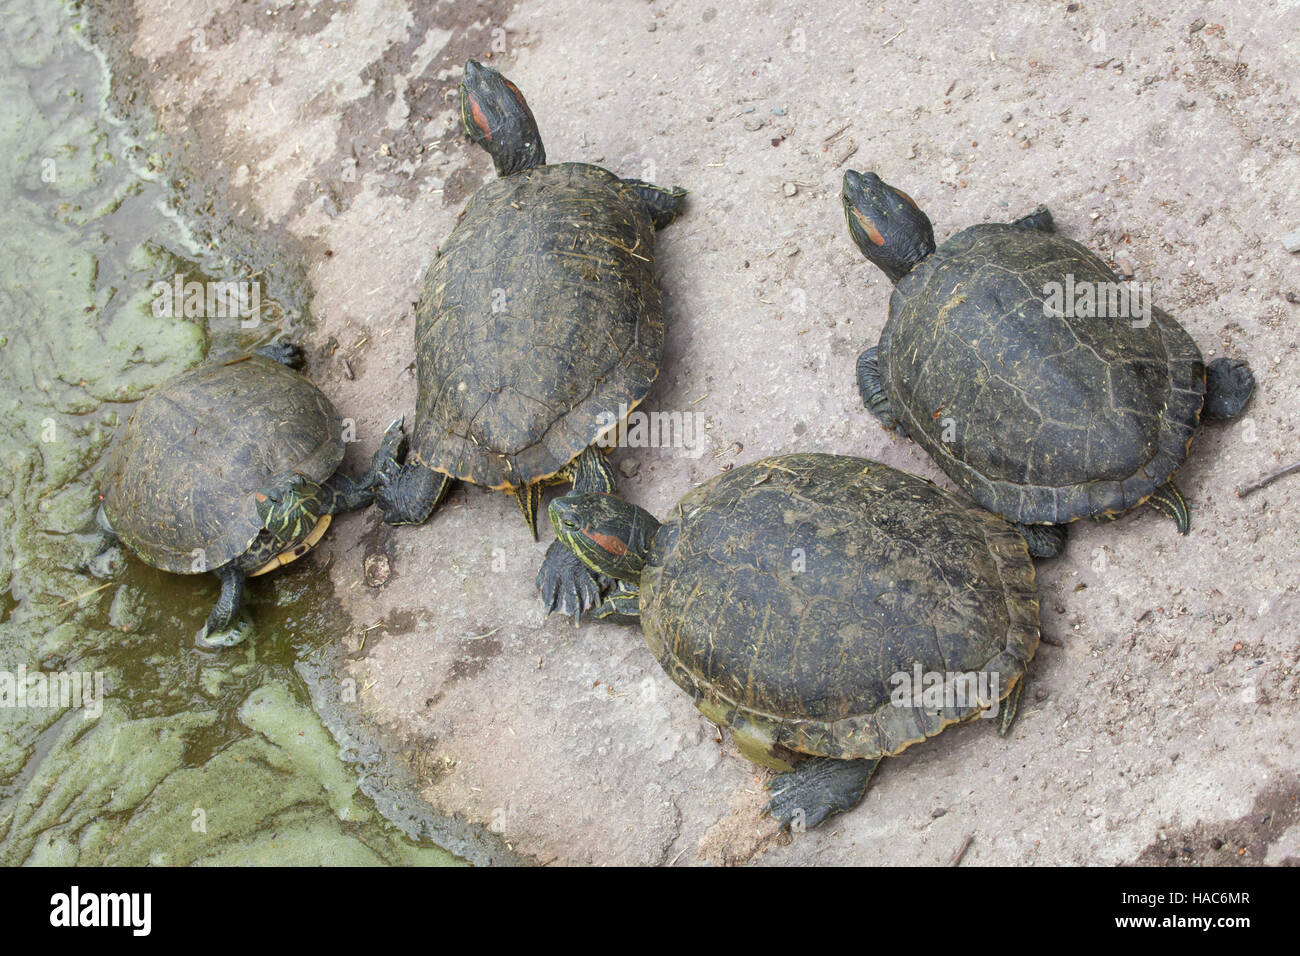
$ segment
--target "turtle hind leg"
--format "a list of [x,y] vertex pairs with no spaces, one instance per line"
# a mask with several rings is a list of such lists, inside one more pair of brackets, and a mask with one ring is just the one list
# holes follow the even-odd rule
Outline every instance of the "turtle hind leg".
[[1248,363],[1241,359],[1219,358],[1208,364],[1206,371],[1206,394],[1202,415],[1207,420],[1221,420],[1235,418],[1243,412],[1255,389],[1255,378]]
[[540,482],[534,482],[512,489],[512,493],[528,525],[534,541],[538,539],[537,522],[537,517],[542,495],[542,486]]
[[662,229],[676,219],[684,209],[687,190],[676,186],[668,189],[635,179],[625,178],[622,182],[634,188],[642,200],[656,230]]
[[450,476],[436,472],[412,461],[386,473],[381,471],[378,476],[378,485],[374,491],[374,502],[380,509],[386,524],[395,525],[423,523],[444,498],[452,483]]
[[880,758],[848,760],[825,757],[808,757],[793,770],[776,775],[767,786],[773,794],[763,812],[772,815],[784,829],[803,827],[809,829],[819,826],[828,816],[852,809],[860,803],[865,794],[871,778],[880,762]]
[[874,346],[862,352],[857,361],[857,380],[860,394],[863,404],[878,421],[887,429],[905,435],[905,429],[894,414],[881,380],[878,361],[878,346]]
[[1015,526],[1025,539],[1032,557],[1042,559],[1058,557],[1065,549],[1068,537],[1068,526],[1063,524],[1016,524]]
[[376,490],[385,477],[396,476],[401,469],[400,460],[405,451],[406,437],[402,427],[403,420],[399,419],[391,424],[385,433],[379,447],[373,455],[367,471],[358,479],[353,479],[341,472],[335,472],[322,487],[323,514],[338,514],[367,507],[375,500]]
[[1000,702],[999,721],[999,734],[1004,737],[1009,735],[1019,710],[1019,706],[1025,683],[1025,677],[1021,676],[1005,699]]
[[[535,581],[547,614],[558,610],[577,621],[582,613],[597,605],[601,598],[600,585],[592,571],[574,554],[557,539],[551,543]],[[616,480],[603,452],[594,446],[588,446],[566,469],[564,475],[572,481],[574,492],[585,493],[599,492],[613,494],[617,489]],[[598,612],[597,616],[619,620],[624,616],[624,609],[618,606],[621,602],[616,601],[605,615]],[[536,504],[533,504],[533,518],[535,531]]]
[[1158,511],[1175,520],[1179,534],[1185,535],[1189,533],[1190,527],[1190,512],[1189,507],[1185,499],[1173,482],[1169,481],[1155,490],[1149,500],[1150,505]]
[[209,647],[230,647],[241,643],[247,636],[247,628],[240,622],[245,590],[245,574],[236,562],[231,562],[216,571],[221,583],[221,591],[217,602],[197,637],[197,643]]
[[1033,229],[1044,232],[1051,233],[1055,231],[1053,216],[1046,205],[1040,205],[1029,214],[1014,221],[1012,225],[1019,227]]

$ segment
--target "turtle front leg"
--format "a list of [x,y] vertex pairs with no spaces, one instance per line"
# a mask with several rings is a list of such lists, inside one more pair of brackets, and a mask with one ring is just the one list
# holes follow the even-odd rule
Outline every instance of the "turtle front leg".
[[1252,370],[1245,360],[1225,358],[1213,360],[1206,368],[1206,393],[1202,414],[1204,420],[1224,420],[1238,417],[1243,411],[1253,394],[1256,383]]
[[368,469],[360,478],[354,479],[341,472],[337,472],[328,479],[322,491],[323,505],[322,514],[339,514],[367,507],[374,502],[377,488],[384,477],[396,474],[401,468],[399,461],[405,449],[406,437],[402,427],[403,420],[399,419],[391,424],[385,433],[379,447],[373,455]]
[[101,504],[96,511],[95,521],[99,534],[99,542],[96,550],[87,561],[85,567],[86,571],[96,578],[102,580],[117,578],[125,566],[125,559],[119,539],[105,513]]
[[684,209],[687,190],[676,186],[668,189],[635,179],[626,178],[622,181],[635,189],[642,200],[656,230],[662,229],[676,219]]
[[859,356],[857,364],[857,378],[860,395],[864,405],[879,422],[887,429],[906,437],[906,430],[894,414],[880,376],[878,360],[878,346],[873,346],[865,351]]
[[1064,551],[1068,537],[1068,524],[1014,524],[1025,539],[1031,556],[1042,559],[1058,557]]
[[1051,233],[1055,231],[1052,215],[1046,205],[1040,205],[1029,214],[1014,221],[1012,225],[1020,227],[1033,229],[1044,232]]
[[848,760],[825,757],[808,757],[793,770],[776,776],[767,784],[772,796],[763,812],[772,815],[785,830],[798,825],[808,829],[815,828],[831,815],[853,809],[864,797],[871,778],[880,762],[880,758]]
[[639,588],[631,583],[624,581],[616,581],[617,588],[605,598],[592,614],[598,619],[623,624],[634,624],[640,621],[639,600]]
[[[593,608],[601,598],[600,585],[593,573],[558,539],[550,545],[535,582],[548,615],[558,610],[578,621],[582,612]],[[614,474],[601,450],[590,445],[565,469],[564,476],[572,481],[574,492],[592,492],[615,493],[617,486]],[[607,615],[596,616],[608,616],[619,612],[612,610]]]
[[301,370],[305,364],[305,354],[303,348],[299,345],[288,341],[280,340],[254,350],[254,353],[296,370]]
[[1190,532],[1190,509],[1185,499],[1173,482],[1169,481],[1155,490],[1149,500],[1150,505],[1158,511],[1174,520],[1180,534],[1185,535]]
[[230,647],[242,643],[247,636],[247,628],[238,622],[243,605],[245,586],[245,574],[234,561],[216,571],[221,583],[221,592],[217,602],[196,640],[199,645],[210,647]]

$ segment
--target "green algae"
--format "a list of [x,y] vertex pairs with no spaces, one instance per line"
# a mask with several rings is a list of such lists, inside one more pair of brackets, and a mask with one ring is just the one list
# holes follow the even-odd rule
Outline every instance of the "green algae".
[[[458,858],[380,815],[356,765],[344,760],[338,713],[327,728],[311,699],[326,697],[324,668],[303,663],[328,651],[347,627],[323,577],[306,561],[256,583],[249,598],[258,631],[248,645],[218,654],[193,647],[192,640],[216,595],[215,580],[165,575],[130,558],[121,574],[105,583],[90,576],[85,566],[100,544],[94,526],[96,466],[132,401],[216,348],[249,345],[235,323],[155,316],[150,290],[157,281],[248,279],[211,248],[199,248],[175,213],[148,136],[114,121],[104,110],[108,81],[102,59],[84,41],[75,8],[49,0],[0,0],[0,408],[6,427],[0,431],[0,678],[28,672],[98,675],[105,695],[92,707],[85,698],[16,703],[0,679],[0,864],[448,864]],[[303,302],[273,302],[265,312],[274,317],[299,315]],[[287,327],[256,330],[262,340]]]

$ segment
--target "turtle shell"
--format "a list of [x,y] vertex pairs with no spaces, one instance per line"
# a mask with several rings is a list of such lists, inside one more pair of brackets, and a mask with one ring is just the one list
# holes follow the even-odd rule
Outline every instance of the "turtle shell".
[[660,293],[654,279],[654,229],[636,191],[602,167],[571,163],[542,166],[487,183],[476,193],[424,281],[416,319],[418,394],[412,460],[436,471],[493,489],[516,488],[554,476],[643,399],[659,371],[664,332]]
[[985,507],[1020,523],[1064,523],[1089,515],[1120,514],[1147,499],[1183,462],[1204,403],[1205,367],[1199,349],[1180,323],[1156,307],[1145,317],[1074,316],[1071,309],[1054,309],[1045,291],[1052,282],[1063,288],[1118,288],[1121,280],[1094,253],[1068,238],[1005,224],[983,224],[959,232],[896,284],[878,352],[882,381],[893,411],[908,432],[958,485]]
[[309,380],[275,361],[256,355],[230,363],[210,362],[187,371],[150,392],[138,405],[107,457],[104,470],[104,510],[116,534],[147,563],[173,573],[190,573],[215,569],[246,552],[263,527],[253,496],[275,474],[293,470],[320,484],[333,474],[345,456],[341,420],[331,402]]
[[705,715],[791,751],[842,758],[891,755],[981,711],[975,703],[933,710],[893,704],[898,674],[933,673],[983,674],[999,700],[1010,693],[1037,649],[1039,634],[1035,571],[1022,536],[1003,520],[921,479],[867,459],[818,454],[799,454],[766,459],[720,475],[685,495],[653,539],[640,584],[641,625],[647,642],[672,680],[692,695]]

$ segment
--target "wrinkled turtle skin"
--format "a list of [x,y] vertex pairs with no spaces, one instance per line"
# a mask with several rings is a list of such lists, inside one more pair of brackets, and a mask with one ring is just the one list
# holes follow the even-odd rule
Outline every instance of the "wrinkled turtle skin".
[[910,198],[873,175],[850,172],[845,175],[844,203],[850,231],[861,250],[896,282],[878,346],[862,355],[858,382],[867,406],[888,426],[920,443],[951,479],[983,506],[1021,525],[1062,525],[1086,517],[1116,516],[1148,501],[1174,518],[1183,534],[1191,527],[1187,505],[1170,478],[1183,461],[1200,420],[1239,415],[1255,384],[1246,362],[1221,359],[1208,369],[1188,332],[1167,313],[1139,299],[1102,301],[1091,310],[1078,290],[1131,290],[1100,258],[1078,242],[1053,234],[1052,218],[1044,207],[1015,223],[985,223],[965,229],[935,248],[929,221]]
[[[915,476],[866,459],[820,454],[798,454],[765,459],[719,475],[684,496],[663,524],[608,495],[569,495],[552,502],[551,515],[561,539],[600,571],[623,581],[600,617],[640,621],[646,641],[663,668],[711,720],[731,729],[743,753],[755,762],[789,771],[802,754],[821,758],[775,778],[770,809],[786,826],[800,817],[806,827],[859,802],[878,761],[974,717],[1000,700],[1004,729],[1008,727],[1040,638],[1035,572],[1023,538],[1010,524]],[[932,709],[896,703],[897,676],[917,670],[985,676],[988,700],[952,700]],[[645,554],[639,572],[610,556]]]
[[392,469],[403,438],[399,421],[390,427],[364,478],[355,481],[339,471],[345,449],[341,417],[322,391],[287,365],[301,360],[296,347],[276,346],[264,353],[202,364],[164,383],[141,400],[106,457],[103,469],[101,525],[152,567],[179,574],[214,572],[222,582],[222,592],[198,639],[204,646],[227,646],[243,641],[247,632],[239,623],[245,578],[268,572],[301,556],[322,537],[334,514],[370,505],[380,470]]

